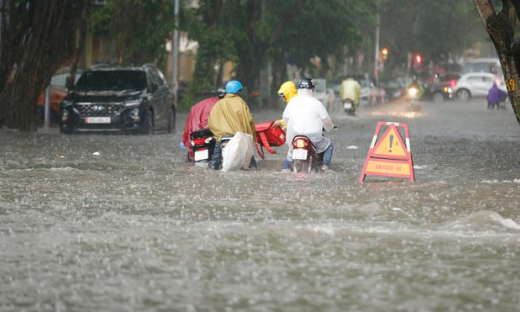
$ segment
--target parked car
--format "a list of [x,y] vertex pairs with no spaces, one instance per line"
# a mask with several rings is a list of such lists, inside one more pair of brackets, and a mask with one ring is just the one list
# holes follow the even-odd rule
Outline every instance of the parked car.
[[153,65],[144,65],[140,67],[108,68],[98,68],[85,71],[78,80],[74,87],[61,103],[61,116],[60,129],[61,133],[84,132],[136,132],[144,134],[153,134],[158,130],[163,130],[171,133],[175,132],[176,110],[173,91],[166,82],[163,74]]
[[379,85],[380,88],[385,90],[385,101],[391,101],[400,98],[404,93],[405,86],[404,86],[398,81],[394,79],[382,79],[384,80],[380,80]]
[[431,79],[424,83],[425,92],[422,98],[431,100],[436,103],[440,103],[453,98],[453,88],[456,84],[461,75],[457,73],[445,73],[434,75]]
[[[494,74],[488,73],[466,73],[468,74],[463,74],[457,82],[453,89],[453,91],[459,101],[465,102],[474,97],[483,97],[487,96],[488,92],[492,86],[494,82],[498,80]],[[497,84],[502,85],[504,81],[498,81]]]
[[[49,86],[49,92],[50,112],[51,120],[59,124],[60,104],[66,96],[68,91],[67,88],[67,79],[70,75],[70,68],[66,67],[58,70],[51,78]],[[46,90],[43,90],[40,95],[38,99],[37,105],[38,109],[38,116],[43,119],[44,115],[45,101],[46,94]],[[75,74],[74,83],[78,80],[83,70],[77,70]]]

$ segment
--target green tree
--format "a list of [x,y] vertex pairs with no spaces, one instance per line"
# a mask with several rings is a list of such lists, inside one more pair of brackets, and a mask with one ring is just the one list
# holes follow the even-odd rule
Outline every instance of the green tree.
[[52,75],[66,61],[77,58],[82,45],[78,45],[78,37],[85,33],[85,27],[91,0],[64,1],[58,0],[37,1],[33,0],[0,0],[1,43],[0,52],[0,124],[24,131],[35,131],[37,127],[36,112],[36,107],[38,96],[49,82]]
[[381,45],[388,47],[391,53],[387,65],[400,66],[402,67],[406,65],[408,53],[421,53],[423,57],[436,63],[447,62],[450,55],[453,57],[460,56],[465,49],[471,47],[476,41],[485,39],[485,33],[479,25],[478,17],[475,13],[473,5],[470,0],[455,1],[449,0],[423,1],[415,1],[412,6],[410,0],[381,0],[380,12],[381,16]]
[[100,33],[108,33],[116,42],[116,49],[117,59],[119,64],[125,64],[164,63],[166,54],[165,45],[165,40],[171,36],[171,32],[174,27],[174,16],[172,0],[107,0],[100,5],[96,6],[92,13],[91,21],[93,30]]
[[[275,66],[277,72],[285,69],[276,66],[286,64],[286,57],[290,56],[295,63],[303,68],[311,68],[310,58],[318,56],[323,59],[335,55],[342,59],[345,45],[355,46],[361,43],[360,34],[356,22],[362,17],[373,20],[375,6],[372,1],[338,0],[319,1],[297,0],[243,0],[211,1],[201,1],[200,7],[191,15],[191,22],[187,19],[184,25],[193,39],[199,41],[201,54],[197,55],[197,70],[204,70],[204,75],[196,71],[193,91],[200,87],[206,87],[215,81],[214,65],[216,60],[234,60],[236,65],[235,70],[236,77],[250,90],[258,87],[261,68],[271,61]],[[198,65],[204,62],[204,69]]]
[[486,0],[473,0],[474,4],[483,23],[496,49],[502,68],[509,93],[510,100],[518,123],[520,124],[520,91],[518,83],[520,83],[519,77],[520,61],[520,42],[514,40],[517,18],[520,18],[520,5],[519,1],[507,0],[496,1]]

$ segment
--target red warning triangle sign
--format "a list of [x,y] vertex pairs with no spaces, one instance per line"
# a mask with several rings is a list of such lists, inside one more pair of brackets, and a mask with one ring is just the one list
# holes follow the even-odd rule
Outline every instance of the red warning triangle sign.
[[[402,123],[384,122],[380,121],[376,129],[363,169],[359,182],[364,182],[367,175],[393,177],[410,179],[411,183],[415,181],[415,177],[413,167],[412,155],[410,149],[410,143],[407,125]],[[402,137],[397,127],[403,127],[406,140],[406,145],[403,141]],[[382,126],[389,126],[379,140],[377,140]]]
[[380,157],[390,159],[400,159],[398,158],[407,159],[409,156],[409,152],[405,149],[406,147],[395,125],[393,123],[383,135],[374,148],[373,152],[371,154],[372,157]]

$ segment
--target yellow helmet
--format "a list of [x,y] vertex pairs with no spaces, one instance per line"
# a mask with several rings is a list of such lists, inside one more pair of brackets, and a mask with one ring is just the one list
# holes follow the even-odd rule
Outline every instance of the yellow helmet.
[[285,81],[287,82],[283,83],[278,91],[278,95],[283,98],[284,102],[288,103],[293,97],[297,95],[297,90],[294,83],[291,81]]

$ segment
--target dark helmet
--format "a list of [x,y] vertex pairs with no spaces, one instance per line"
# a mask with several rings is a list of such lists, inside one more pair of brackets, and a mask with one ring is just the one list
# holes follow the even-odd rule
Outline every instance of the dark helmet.
[[311,78],[302,78],[300,81],[299,86],[298,84],[298,89],[306,89],[313,90],[315,89],[315,85],[312,80]]
[[217,94],[219,99],[221,99],[225,97],[226,93],[226,88],[224,87],[220,87],[219,89],[218,87]]

